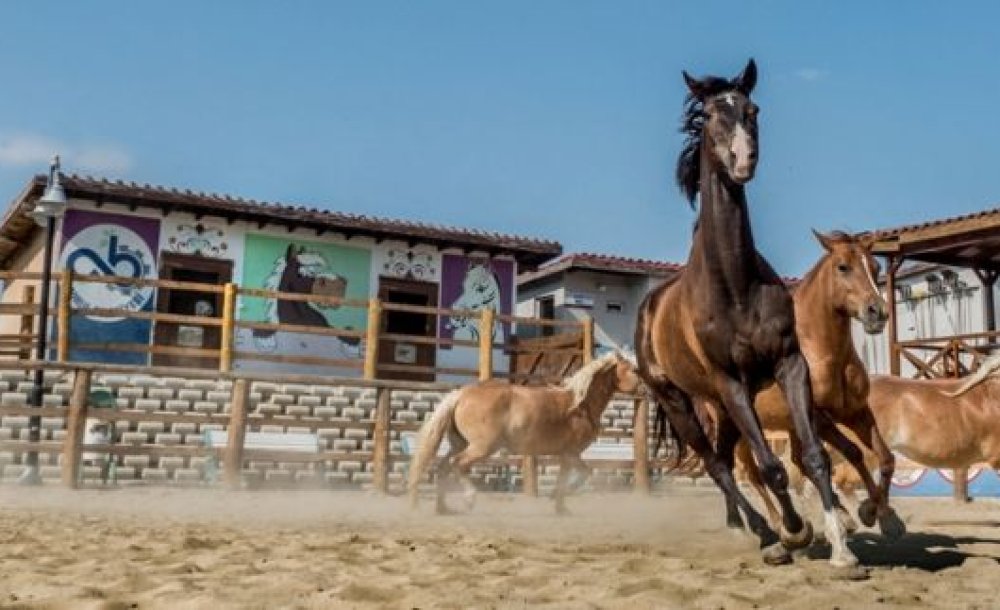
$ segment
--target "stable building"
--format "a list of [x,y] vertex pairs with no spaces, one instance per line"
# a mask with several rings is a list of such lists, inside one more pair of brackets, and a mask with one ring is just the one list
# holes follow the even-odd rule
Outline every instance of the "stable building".
[[[243,199],[135,183],[68,175],[61,178],[70,206],[57,227],[52,273],[68,268],[78,277],[120,276],[217,286],[232,282],[242,289],[236,305],[235,320],[286,326],[290,329],[236,327],[233,368],[333,373],[345,372],[311,361],[321,356],[345,362],[361,362],[368,314],[362,303],[373,296],[386,303],[462,310],[492,308],[500,315],[512,315],[517,299],[516,277],[561,254],[562,248],[556,241]],[[72,315],[69,360],[206,367],[218,366],[218,356],[189,357],[172,348],[218,349],[221,341],[219,323],[202,325],[110,315]],[[380,325],[387,337],[379,343],[380,378],[443,379],[429,370],[475,368],[477,347],[450,345],[449,340],[478,338],[476,319],[411,311],[385,310]],[[221,291],[74,281],[71,296],[74,309],[111,309],[218,318],[223,304]],[[45,189],[45,176],[35,176],[9,206],[0,225],[0,270],[41,272],[44,234],[28,214]],[[272,291],[344,298],[344,306],[262,296]],[[27,280],[15,280],[4,285],[3,303],[20,303]],[[494,342],[501,346],[514,330],[512,320],[494,324]],[[0,334],[17,334],[19,320],[12,316],[1,316]],[[344,329],[352,336],[297,332],[304,327]],[[495,349],[496,368],[504,368],[504,349]],[[419,371],[410,373],[392,365],[410,365]]]

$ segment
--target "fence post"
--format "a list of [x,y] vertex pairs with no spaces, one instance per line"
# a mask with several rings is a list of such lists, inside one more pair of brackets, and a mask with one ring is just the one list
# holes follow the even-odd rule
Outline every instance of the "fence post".
[[391,391],[387,388],[378,388],[373,436],[373,480],[375,491],[386,494],[388,490],[389,455],[391,406]]
[[69,402],[66,425],[67,431],[63,446],[62,477],[64,485],[71,488],[76,488],[78,484],[79,468],[88,410],[88,403],[90,391],[91,375],[90,370],[76,370]]
[[[32,340],[34,330],[34,313],[23,313],[21,316],[20,328],[19,359],[26,360],[31,358],[31,349],[34,344]],[[35,286],[28,285],[24,287],[22,298],[22,304],[27,305],[34,305],[35,297]]]
[[537,458],[534,456],[524,456],[522,460],[523,490],[524,494],[530,497],[538,497],[538,471]]
[[241,477],[246,427],[249,404],[250,382],[245,379],[235,379],[233,383],[231,394],[231,405],[227,444],[224,459],[224,474],[226,485],[232,489],[239,489],[241,482]]
[[634,398],[634,418],[633,433],[634,455],[634,480],[635,492],[642,494],[648,494],[650,490],[649,455],[648,449],[649,445],[648,437],[649,419],[649,404],[647,398],[638,397]]
[[57,362],[67,362],[69,355],[70,337],[72,292],[73,288],[73,272],[68,268],[61,271],[60,287],[57,317],[57,330],[58,334],[57,357]]
[[378,352],[381,318],[381,303],[377,298],[369,299],[368,316],[365,344],[364,378],[370,380],[376,379],[377,375]]
[[234,326],[236,295],[236,285],[231,282],[225,284],[223,294],[221,335],[219,368],[220,372],[230,372],[232,368],[234,337]]
[[594,321],[592,317],[585,315],[582,321],[583,329],[583,364],[588,364],[593,360],[594,350]]
[[495,321],[495,310],[491,308],[481,310],[479,325],[479,381],[485,381],[491,379],[493,374],[493,328]]

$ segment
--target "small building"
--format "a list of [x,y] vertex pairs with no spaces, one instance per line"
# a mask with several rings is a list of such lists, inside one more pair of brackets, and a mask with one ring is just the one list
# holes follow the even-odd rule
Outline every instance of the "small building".
[[[522,273],[518,279],[518,314],[524,316],[562,320],[578,320],[590,315],[594,322],[595,344],[597,349],[618,349],[633,350],[635,329],[640,304],[648,292],[676,274],[683,266],[675,263],[588,253],[571,253],[545,264],[536,270]],[[547,332],[545,327],[540,327],[537,333]]]
[[[250,200],[135,183],[71,175],[61,178],[70,204],[56,231],[53,272],[69,269],[78,277],[120,276],[180,282],[176,287],[73,281],[73,308],[99,308],[218,318],[222,303],[221,290],[185,290],[183,282],[215,287],[232,282],[241,288],[234,318],[249,325],[235,328],[233,368],[338,373],[340,368],[318,363],[321,358],[352,364],[361,361],[368,313],[363,306],[332,305],[254,295],[253,290],[338,297],[359,302],[375,296],[385,303],[454,309],[493,309],[500,314],[512,314],[517,300],[517,273],[531,271],[563,251],[556,241]],[[219,349],[219,323],[202,325],[91,313],[72,317],[70,360],[218,367],[218,356],[191,357],[176,348]],[[381,329],[391,336],[379,344],[380,377],[434,379],[431,368],[475,368],[477,348],[450,344],[447,340],[477,338],[476,320],[461,317],[386,309]],[[9,206],[0,225],[0,270],[41,271],[44,236],[27,214],[44,191],[45,176],[35,176]],[[351,331],[353,337],[297,332],[296,327],[330,328]],[[9,303],[21,300],[21,280],[6,284],[2,301]],[[500,344],[514,331],[511,321],[497,321],[493,339]],[[0,318],[0,334],[16,334],[18,321],[6,315]],[[504,370],[504,351],[495,350],[495,367]],[[421,367],[417,373],[391,369],[394,365]],[[436,338],[440,341],[407,341],[407,337]]]

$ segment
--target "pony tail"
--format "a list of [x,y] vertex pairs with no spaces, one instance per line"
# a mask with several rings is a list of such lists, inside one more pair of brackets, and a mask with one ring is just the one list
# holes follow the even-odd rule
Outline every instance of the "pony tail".
[[436,454],[446,431],[454,420],[454,412],[457,406],[461,390],[454,390],[445,396],[441,401],[430,419],[422,426],[418,436],[418,449],[409,467],[408,488],[411,507],[416,507],[418,500],[419,481]]

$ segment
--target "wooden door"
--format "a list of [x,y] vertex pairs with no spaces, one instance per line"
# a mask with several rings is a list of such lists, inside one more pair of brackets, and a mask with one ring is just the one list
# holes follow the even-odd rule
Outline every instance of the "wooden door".
[[[378,365],[388,365],[393,368],[379,368],[378,378],[423,381],[435,381],[434,371],[424,370],[402,370],[393,367],[410,364],[415,367],[434,367],[436,362],[436,345],[432,343],[417,343],[405,340],[407,336],[418,337],[436,337],[437,318],[434,314],[385,310],[381,322],[382,333],[390,336],[379,341]],[[433,283],[387,278],[379,278],[379,298],[382,302],[431,307],[437,307],[438,285]]]
[[[158,321],[155,328],[155,346],[167,346],[173,348],[172,353],[154,353],[153,360],[154,365],[191,367],[217,369],[219,365],[219,356],[198,355],[197,349],[219,349],[221,344],[221,327],[217,325],[201,325],[193,322],[183,324]],[[207,284],[222,286],[231,281],[233,262],[229,260],[213,259],[198,256],[164,252],[161,257],[160,279]],[[157,308],[158,312],[213,318],[221,318],[222,294],[195,290],[162,288],[158,289]],[[185,348],[192,351],[189,356],[179,351]]]

